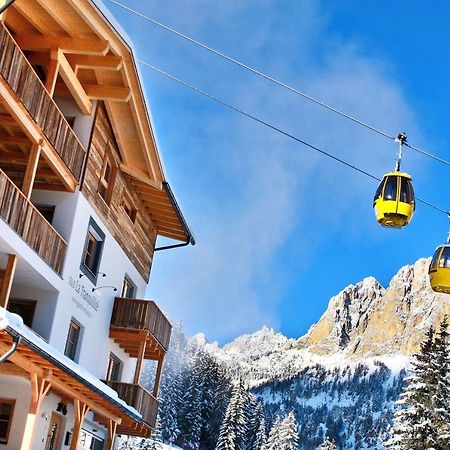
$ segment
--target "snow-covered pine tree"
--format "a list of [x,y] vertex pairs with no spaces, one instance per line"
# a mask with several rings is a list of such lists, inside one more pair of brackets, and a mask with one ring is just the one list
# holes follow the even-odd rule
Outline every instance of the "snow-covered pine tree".
[[[213,383],[212,397],[205,414],[209,414],[209,419],[205,418],[207,425],[203,431],[202,440],[202,446],[204,446],[206,450],[214,450],[219,437],[221,426],[224,420],[228,404],[229,404],[231,396],[232,388],[230,377],[225,368],[217,363],[213,357],[210,359],[215,363],[211,365],[210,380],[214,380]],[[204,403],[208,401],[208,399],[204,399]]]
[[435,341],[435,357],[434,362],[436,374],[436,379],[432,401],[434,408],[431,414],[431,418],[432,428],[434,429],[436,438],[436,449],[450,449],[450,347],[448,328],[449,327],[447,314],[441,322],[439,331],[436,336]]
[[319,450],[338,450],[338,448],[335,444],[334,441],[330,440],[331,439],[327,437],[325,441],[322,443],[318,449]]
[[281,440],[280,433],[281,421],[279,417],[277,417],[274,422],[272,426],[268,437],[266,446],[266,450],[279,450],[281,447]]
[[294,413],[291,411],[285,419],[281,422],[279,430],[280,441],[280,445],[279,450],[298,450],[299,444],[299,440],[298,427],[296,419]]
[[204,365],[203,367],[204,358],[203,351],[198,350],[194,357],[192,370],[188,379],[185,394],[183,397],[180,424],[183,435],[184,444],[187,448],[195,450],[199,448],[200,442],[200,437],[203,425],[202,416],[204,380]]
[[227,408],[224,420],[221,427],[218,441],[216,446],[216,450],[245,450],[245,441],[247,429],[247,425],[245,411],[245,405],[247,393],[242,380],[238,380],[240,381],[234,386],[229,404]]
[[435,363],[436,355],[434,337],[434,331],[431,327],[426,335],[426,339],[421,345],[421,349],[412,362],[412,375],[405,379],[406,383],[400,398],[396,403],[402,407],[395,415],[394,425],[391,431],[391,439],[385,444],[392,450],[413,450],[436,449],[436,431],[432,426],[432,417],[434,409],[433,402],[437,372]]
[[258,401],[251,421],[251,432],[249,432],[249,437],[247,445],[247,450],[265,450],[267,441],[265,420],[263,404]]

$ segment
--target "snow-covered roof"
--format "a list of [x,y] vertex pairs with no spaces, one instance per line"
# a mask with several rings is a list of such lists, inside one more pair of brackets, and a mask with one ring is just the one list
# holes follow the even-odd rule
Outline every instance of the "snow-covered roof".
[[138,422],[143,422],[142,415],[134,408],[130,406],[123,400],[119,398],[116,392],[88,371],[66,356],[46,342],[23,323],[22,318],[18,315],[10,312],[0,306],[0,331],[5,331],[11,335],[20,335],[22,343],[74,378],[87,387],[100,395],[113,405],[117,407]]

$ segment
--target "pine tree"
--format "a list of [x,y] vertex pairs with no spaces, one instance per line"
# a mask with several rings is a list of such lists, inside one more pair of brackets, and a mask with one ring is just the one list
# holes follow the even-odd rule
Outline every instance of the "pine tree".
[[249,437],[250,437],[247,448],[250,450],[266,450],[266,440],[267,442],[265,419],[263,406],[261,402],[257,402],[257,404],[251,425],[252,426],[252,430]]
[[331,440],[327,437],[325,441],[322,443],[318,449],[319,450],[338,450],[338,448],[335,444],[334,441]]
[[432,426],[435,432],[437,449],[450,449],[450,364],[450,358],[448,324],[448,317],[445,316],[440,325],[440,329],[435,340],[435,357],[434,361],[436,374],[436,383],[434,386],[434,394],[432,399],[434,407],[431,417]]
[[297,422],[294,413],[290,412],[286,418],[281,422],[279,430],[280,441],[280,445],[279,450],[297,450],[299,446],[299,439]]
[[412,375],[404,379],[407,383],[401,395],[401,399],[397,402],[402,407],[395,415],[395,422],[391,432],[391,439],[385,444],[390,448],[396,450],[422,450],[426,449],[443,450],[448,450],[450,446],[448,442],[449,428],[449,383],[448,372],[449,366],[447,322],[446,317],[441,325],[440,331],[435,341],[432,327],[427,333],[425,341],[421,345],[421,351],[415,357],[412,364]]
[[218,441],[216,446],[216,450],[244,450],[245,446],[245,440],[247,429],[247,424],[245,412],[246,390],[241,379],[233,388],[231,399],[227,408],[224,420],[221,427]]
[[281,447],[281,441],[280,432],[281,422],[279,417],[277,417],[271,428],[267,442],[266,450],[279,450]]

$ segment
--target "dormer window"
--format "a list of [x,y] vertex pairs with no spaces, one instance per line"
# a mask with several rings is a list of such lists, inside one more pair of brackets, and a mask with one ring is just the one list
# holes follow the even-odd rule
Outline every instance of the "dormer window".
[[98,188],[98,192],[105,202],[109,205],[111,201],[112,193],[114,184],[115,172],[113,165],[109,156],[108,152],[106,152],[104,157],[103,162]]
[[134,204],[130,196],[127,192],[124,192],[122,201],[122,205],[125,212],[132,222],[134,223],[136,219],[137,213],[137,209]]

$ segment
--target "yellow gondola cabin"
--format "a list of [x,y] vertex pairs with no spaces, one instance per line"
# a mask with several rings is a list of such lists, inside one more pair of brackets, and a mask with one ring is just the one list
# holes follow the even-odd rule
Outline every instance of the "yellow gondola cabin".
[[410,175],[396,171],[388,173],[384,176],[376,192],[373,205],[377,221],[384,227],[401,228],[409,223],[414,213],[415,207],[414,191],[411,183],[412,179]]
[[450,294],[450,243],[441,245],[437,248],[433,256],[429,269],[429,274],[431,286],[433,290],[437,292]]

